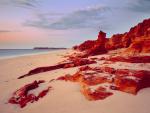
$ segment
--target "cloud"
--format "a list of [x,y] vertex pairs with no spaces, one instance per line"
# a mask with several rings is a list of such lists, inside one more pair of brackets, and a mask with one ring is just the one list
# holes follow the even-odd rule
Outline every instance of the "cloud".
[[7,30],[0,30],[0,33],[6,33],[11,32],[13,31]]
[[9,30],[0,30],[0,33],[6,33],[17,32],[21,32],[19,31],[15,30],[17,31]]
[[16,5],[24,7],[36,7],[37,3],[37,0],[13,0]]
[[110,8],[105,6],[92,6],[87,8],[78,10],[71,13],[67,15],[57,18],[58,19],[52,18],[48,19],[43,16],[35,16],[39,18],[37,18],[33,20],[27,20],[24,24],[24,25],[29,26],[42,28],[51,29],[61,30],[70,29],[75,29],[92,28],[96,28],[100,26],[101,24],[101,27],[105,27],[106,26],[104,20],[105,22],[105,17],[110,10]]
[[39,2],[39,0],[1,0],[0,3],[2,5],[11,5],[19,7],[30,8],[36,8],[34,7],[38,6]]
[[133,0],[129,1],[129,2],[128,6],[129,4],[128,8],[133,11],[138,12],[150,13],[150,0]]

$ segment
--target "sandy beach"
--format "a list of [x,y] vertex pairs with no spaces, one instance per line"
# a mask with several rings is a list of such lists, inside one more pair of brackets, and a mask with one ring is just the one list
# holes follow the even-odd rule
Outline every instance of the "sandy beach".
[[150,113],[150,31],[150,0],[67,0],[0,0],[0,113]]
[[[54,51],[49,53],[37,55],[24,56],[13,58],[5,59],[1,59],[0,62],[0,78],[1,76],[0,83],[0,113],[56,113],[149,113],[150,109],[149,107],[150,103],[150,88],[146,88],[142,90],[139,91],[137,95],[134,95],[117,91],[114,91],[114,94],[110,97],[103,100],[91,101],[89,101],[81,94],[79,85],[76,83],[71,82],[59,81],[50,82],[50,80],[57,78],[66,74],[72,74],[76,72],[78,68],[78,67],[71,68],[65,69],[60,69],[48,72],[41,73],[21,79],[16,79],[21,75],[22,75],[26,73],[30,70],[39,67],[53,65],[62,61],[66,59],[64,56],[71,54],[75,51],[71,50],[62,50],[60,51]],[[18,89],[26,84],[33,82],[35,80],[45,80],[46,82],[45,83],[40,85],[39,89],[36,89],[33,91],[35,94],[40,90],[48,86],[52,86],[52,90],[50,90],[46,96],[42,98],[38,101],[33,103],[28,103],[27,107],[21,108],[17,105],[8,103],[8,99],[11,97],[12,93]]]

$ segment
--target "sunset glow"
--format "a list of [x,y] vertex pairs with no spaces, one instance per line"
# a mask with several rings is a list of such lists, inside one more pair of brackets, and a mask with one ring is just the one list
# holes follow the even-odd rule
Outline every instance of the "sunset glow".
[[[129,28],[137,23],[150,16],[149,10],[150,8],[150,1],[146,0],[138,1],[140,0],[128,0],[124,1],[120,0],[82,0],[84,1],[77,0],[75,1],[67,0],[12,0],[1,0],[0,3],[0,48],[32,48],[36,46],[60,47],[71,47],[88,39],[92,39],[96,37],[99,30],[103,30],[103,31],[107,32],[107,37],[109,37],[115,33],[122,33],[129,30]],[[117,4],[121,4],[118,6]]]

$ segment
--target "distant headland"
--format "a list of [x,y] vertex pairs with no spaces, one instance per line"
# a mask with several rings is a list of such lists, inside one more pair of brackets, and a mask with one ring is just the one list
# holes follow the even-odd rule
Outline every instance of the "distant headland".
[[32,49],[66,49],[68,48],[60,47],[35,47]]

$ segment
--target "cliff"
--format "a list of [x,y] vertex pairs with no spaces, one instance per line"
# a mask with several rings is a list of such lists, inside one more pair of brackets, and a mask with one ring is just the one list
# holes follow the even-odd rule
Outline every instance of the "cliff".
[[106,33],[105,33],[102,31],[99,32],[97,40],[90,40],[86,41],[80,45],[75,48],[76,49],[82,51],[86,51],[87,55],[94,55],[106,53],[111,50],[115,50],[121,48],[126,48],[124,49],[126,50],[121,52],[132,54],[141,53],[146,53],[150,52],[150,18],[149,18],[140,23],[134,27],[131,28],[128,32],[121,34],[116,34],[114,35],[110,38],[106,38]]

